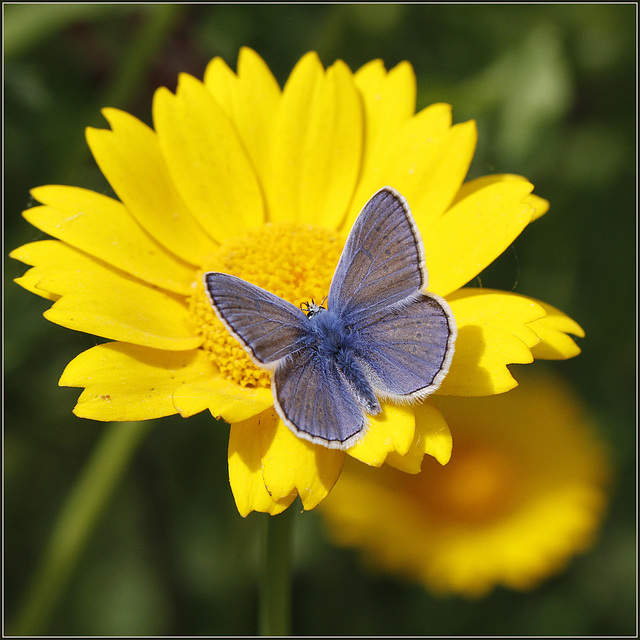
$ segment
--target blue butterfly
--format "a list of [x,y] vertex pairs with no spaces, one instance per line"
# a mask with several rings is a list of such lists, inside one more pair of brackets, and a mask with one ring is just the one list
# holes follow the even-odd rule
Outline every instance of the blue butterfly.
[[267,291],[232,275],[210,271],[204,275],[204,284],[210,301],[219,318],[245,349],[257,365],[272,371],[272,389],[275,408],[286,425],[299,437],[329,448],[346,449],[354,445],[367,431],[367,414],[376,415],[382,411],[378,398],[402,402],[423,398],[437,389],[448,371],[453,354],[456,335],[455,321],[447,302],[434,294],[424,292],[427,280],[422,241],[405,199],[395,189],[384,187],[374,194],[361,211],[351,230],[331,283],[325,308],[312,302],[303,310]]

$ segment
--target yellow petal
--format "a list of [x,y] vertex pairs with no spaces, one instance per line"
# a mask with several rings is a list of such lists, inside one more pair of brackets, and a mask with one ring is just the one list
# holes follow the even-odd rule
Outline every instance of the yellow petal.
[[218,104],[229,118],[233,120],[233,113],[237,81],[237,77],[224,60],[216,55],[208,64],[205,71],[203,82]]
[[78,252],[64,251],[70,258],[65,270],[47,269],[38,283],[39,287],[62,297],[43,315],[50,321],[72,329],[111,339],[159,349],[178,351],[194,349],[200,345],[203,340],[194,334],[186,304],[172,295],[150,287],[122,273],[101,264]]
[[401,192],[408,201],[419,228],[429,231],[431,222],[447,210],[461,187],[474,154],[477,138],[477,129],[474,121],[469,121],[452,127],[438,136],[420,132],[413,133],[413,127],[407,127],[404,149],[399,146],[388,167],[385,172],[388,176],[387,181]]
[[[362,97],[364,113],[364,129],[362,169],[355,196],[348,216],[342,226],[345,231],[349,230],[361,209],[374,192],[388,183],[387,177],[382,171],[390,141],[394,140],[401,127],[413,117],[415,110],[416,84],[413,69],[409,63],[403,61],[387,73],[381,60],[374,60],[361,68],[354,75],[354,81]],[[450,109],[448,109],[448,125],[450,124]],[[435,114],[433,108],[430,113]]]
[[507,368],[507,364],[532,362],[531,348],[538,342],[538,337],[528,324],[544,316],[545,312],[541,305],[530,299],[511,293],[482,289],[461,289],[447,298],[457,323],[458,332],[453,359],[450,370],[436,394],[443,395],[479,396],[505,392],[518,385]]
[[567,359],[575,356],[582,352],[580,348],[568,334],[572,334],[579,337],[584,337],[585,333],[581,326],[561,311],[546,303],[536,300],[535,302],[544,308],[546,316],[533,322],[529,325],[538,336],[541,341],[532,348],[532,353],[535,359]]
[[113,130],[87,128],[86,138],[96,162],[118,196],[143,228],[161,244],[183,260],[198,265],[215,249],[215,245],[190,213],[173,183],[154,131],[136,118],[120,110],[108,108],[101,111]]
[[372,466],[380,467],[390,453],[395,451],[401,456],[407,454],[413,442],[415,433],[415,415],[412,407],[405,405],[394,405],[387,403],[382,403],[382,412],[376,416],[369,416],[369,425],[365,436],[356,444],[346,451],[353,457]]
[[58,247],[68,248],[69,252],[74,253],[79,253],[59,241],[51,240],[46,240],[27,244],[17,248],[10,252],[9,257],[23,262],[30,265],[42,265],[31,268],[22,276],[14,279],[14,282],[31,292],[44,298],[54,301],[58,300],[60,296],[39,288],[38,285],[42,278],[43,274],[46,270],[46,262],[42,257],[50,253],[52,261],[61,260],[58,264],[66,264],[67,260],[67,256],[62,257],[58,255],[66,251],[58,251]]
[[[43,240],[25,244],[13,250],[9,255],[10,257],[21,261],[29,265],[39,267],[44,270],[56,270],[75,269],[80,270],[85,266],[91,266],[97,262],[85,254],[60,241],[54,240]],[[79,264],[72,264],[77,261]]]
[[48,240],[26,244],[13,251],[11,256],[33,266],[23,286],[33,286],[35,292],[57,302],[44,314],[47,319],[62,326],[111,339],[120,340],[154,348],[174,350],[188,350],[199,346],[201,339],[194,336],[189,315],[185,304],[168,293],[153,289],[117,270],[109,267],[63,242]]
[[47,291],[39,286],[43,277],[46,273],[64,270],[82,271],[85,267],[94,268],[95,262],[90,257],[62,242],[54,240],[45,240],[26,244],[13,250],[8,256],[34,266],[20,278],[15,279],[15,282],[34,293],[50,300],[55,301],[60,298],[60,294]]
[[273,406],[273,399],[270,388],[253,388],[243,387],[229,380],[216,376],[209,379],[186,384],[179,389],[174,396],[174,403],[177,409],[183,417],[189,417],[208,408],[214,417],[223,419],[230,424],[246,420],[264,411]]
[[386,463],[395,468],[408,473],[416,474],[420,472],[424,455],[434,456],[441,465],[445,465],[450,460],[453,445],[452,436],[444,416],[431,400],[428,399],[413,407],[415,415],[415,434],[413,442],[408,452],[404,456],[392,451],[388,456]]
[[324,81],[320,86],[314,101],[314,108],[309,118],[301,169],[300,208],[300,221],[337,229],[350,203],[361,166],[363,116],[361,102],[350,71],[344,63],[338,61],[328,69]]
[[238,511],[243,518],[253,511],[264,512],[275,515],[283,511],[292,503],[296,496],[295,491],[277,500],[272,497],[266,489],[262,474],[262,455],[274,437],[279,418],[272,409],[242,422],[232,424],[230,430],[228,457],[229,480]]
[[534,194],[531,194],[523,200],[533,209],[532,221],[536,220],[546,213],[548,210],[550,205],[548,201]]
[[59,299],[59,295],[48,292],[38,288],[38,284],[42,277],[40,270],[34,268],[29,270],[22,276],[14,279],[14,282],[28,291],[51,301],[55,301]]
[[9,255],[14,258],[34,267],[25,274],[29,278],[23,283],[19,283],[23,286],[32,285],[36,288],[32,291],[54,301],[60,299],[60,294],[46,291],[37,287],[44,274],[66,271],[82,272],[86,269],[91,270],[95,268],[98,263],[86,254],[73,248],[65,243],[54,240],[44,240],[26,244],[13,250]]
[[538,344],[538,337],[529,325],[533,322],[544,317],[546,312],[542,303],[527,296],[493,289],[468,287],[459,290],[447,297],[447,301],[456,311],[462,322],[467,322],[471,321],[476,324],[489,324],[502,327],[522,340],[529,348]]
[[360,169],[362,149],[362,105],[350,71],[343,62],[338,61],[324,73],[316,56],[305,56],[294,70],[284,90],[273,133],[272,152],[266,179],[266,188],[271,219],[295,221],[308,224],[337,228],[344,217],[351,200]]
[[[452,204],[456,204],[457,202],[490,185],[502,182],[511,181],[529,183],[524,177],[514,174],[493,174],[471,180],[463,184]],[[532,221],[537,219],[546,213],[549,208],[549,202],[541,197],[531,193],[523,198],[523,202],[527,203],[531,208],[533,212],[532,217]]]
[[145,281],[173,292],[189,295],[194,277],[194,270],[153,240],[140,226],[120,202],[94,192],[76,187],[56,186],[34,188],[31,193],[35,199],[47,206],[37,206],[23,212],[24,217],[37,228],[103,261]]
[[295,491],[300,495],[305,510],[312,509],[326,497],[340,475],[345,456],[345,452],[313,444],[294,435],[279,419],[273,437],[262,457],[262,473],[265,485],[273,500],[282,500]]
[[300,159],[303,154],[304,142],[307,134],[308,118],[313,108],[313,101],[318,85],[323,82],[324,70],[316,52],[309,52],[300,59],[292,71],[285,85],[275,118],[270,145],[270,157],[264,177],[264,182],[270,221],[298,221],[298,212]]
[[237,78],[220,58],[216,58],[209,64],[205,73],[204,83],[235,126],[258,176],[264,175],[269,158],[269,142],[272,128],[281,93],[278,84],[268,67],[256,52],[249,48],[242,46],[239,57]]
[[[406,197],[415,216],[416,212],[423,217],[431,214],[425,204],[429,198],[438,198],[440,187],[432,181],[430,176],[437,171],[438,162],[451,152],[448,145],[451,134],[451,106],[444,104],[434,104],[421,111],[403,124],[386,144],[381,146],[373,158],[368,158],[366,170],[362,175],[349,217],[354,219],[362,207],[376,190],[386,185],[394,187]],[[473,154],[473,146],[469,151]]]
[[172,177],[184,202],[204,229],[217,241],[240,234],[246,229],[261,225],[264,220],[263,200],[254,170],[235,129],[224,112],[203,84],[187,74],[181,74],[175,97],[167,89],[159,89],[154,96],[153,116],[160,145]]
[[[522,176],[515,174],[492,174],[472,179],[464,183],[460,188],[452,204],[452,206],[465,199],[490,186],[500,184],[507,182],[517,183],[521,183],[526,187],[531,188],[530,182]],[[524,199],[529,200],[533,198],[531,194],[523,196]],[[528,191],[524,189],[525,195]]]
[[110,343],[94,347],[80,354],[67,365],[59,382],[60,386],[85,387],[74,410],[76,416],[103,421],[133,421],[150,419],[176,414],[172,398],[176,388],[212,374],[212,366],[202,350],[171,352],[152,349],[130,344]]
[[533,186],[525,180],[504,180],[490,183],[472,192],[466,197],[457,200],[449,210],[426,228],[421,227],[429,279],[429,289],[435,293],[445,296],[466,284],[503,252],[532,219],[532,206],[526,201]]
[[365,115],[365,158],[363,163],[365,171],[368,163],[374,161],[376,154],[382,147],[387,146],[398,129],[414,115],[415,110],[416,88],[415,76],[412,66],[407,62],[402,62],[387,73],[381,61],[375,60],[360,68],[354,75],[354,81],[362,97]]

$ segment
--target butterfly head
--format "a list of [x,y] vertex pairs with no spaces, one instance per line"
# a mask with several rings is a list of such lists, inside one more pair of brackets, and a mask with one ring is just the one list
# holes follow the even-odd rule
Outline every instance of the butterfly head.
[[302,302],[301,307],[302,311],[310,318],[324,311],[326,311],[326,307],[322,306],[324,302],[319,305],[313,301],[313,298],[310,303],[308,302]]

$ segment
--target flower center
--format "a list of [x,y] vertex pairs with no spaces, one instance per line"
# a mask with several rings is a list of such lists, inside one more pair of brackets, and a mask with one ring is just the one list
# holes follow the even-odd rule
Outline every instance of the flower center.
[[302,303],[314,300],[319,303],[326,297],[344,242],[337,233],[328,229],[284,223],[274,223],[248,231],[245,235],[227,240],[219,248],[217,252],[209,257],[199,273],[190,302],[190,311],[196,327],[196,332],[204,338],[203,348],[224,377],[246,387],[270,387],[270,372],[256,366],[240,344],[227,330],[217,317],[205,293],[202,277],[205,272],[214,271],[232,274],[267,290],[299,307]]
[[470,525],[489,522],[510,509],[513,504],[519,487],[517,463],[498,448],[475,443],[466,443],[457,441],[455,445],[451,461],[444,467],[430,465],[418,476],[410,477],[410,481],[419,482],[417,493],[427,504],[430,511],[434,511],[442,518],[446,520],[466,523]]

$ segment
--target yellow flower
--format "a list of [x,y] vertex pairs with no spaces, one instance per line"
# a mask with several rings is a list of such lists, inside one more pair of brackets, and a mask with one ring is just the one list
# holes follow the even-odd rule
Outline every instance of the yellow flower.
[[420,581],[438,594],[456,593],[469,597],[481,597],[497,585],[523,590],[534,588],[542,579],[562,569],[572,555],[586,550],[593,540],[607,502],[606,487],[610,472],[606,448],[587,424],[577,399],[562,381],[551,377],[527,380],[508,394],[484,398],[438,398],[436,402],[453,431],[455,442],[451,460],[445,468],[426,460],[420,475],[408,475],[387,467],[374,473],[362,464],[345,465],[341,480],[321,507],[332,538],[339,544],[362,549],[370,564]]
[[[34,188],[33,197],[42,204],[23,213],[29,222],[55,238],[24,245],[10,255],[33,266],[17,283],[54,303],[44,316],[54,323],[111,340],[79,355],[66,367],[59,384],[84,388],[74,412],[79,416],[104,421],[142,420],[178,413],[185,417],[207,410],[230,423],[229,479],[239,512],[281,512],[300,494],[305,510],[316,507],[339,477],[345,454],[296,438],[274,412],[268,372],[258,369],[215,316],[201,284],[204,271],[223,271],[244,278],[296,304],[325,297],[346,236],[361,207],[377,189],[388,184],[406,196],[423,237],[431,292],[447,297],[459,329],[455,357],[440,392],[459,396],[501,393],[517,385],[506,365],[531,362],[534,356],[566,358],[580,351],[566,332],[582,335],[579,325],[549,305],[511,293],[462,287],[502,252],[530,221],[546,212],[547,202],[531,194],[533,186],[521,176],[495,175],[462,184],[474,151],[477,133],[473,121],[452,126],[450,106],[438,103],[415,114],[415,77],[406,61],[388,72],[378,59],[353,72],[340,60],[325,70],[314,52],[300,59],[282,91],[260,56],[246,47],[240,51],[237,75],[218,57],[209,64],[203,82],[183,73],[175,95],[163,87],[154,94],[152,129],[127,113],[109,107],[102,112],[112,128],[86,130],[91,153],[120,200],[68,185]],[[416,473],[426,452],[446,464],[451,450],[451,434],[435,405],[428,401],[412,407],[387,405],[372,421],[366,437],[346,453],[377,467],[386,462]]]

